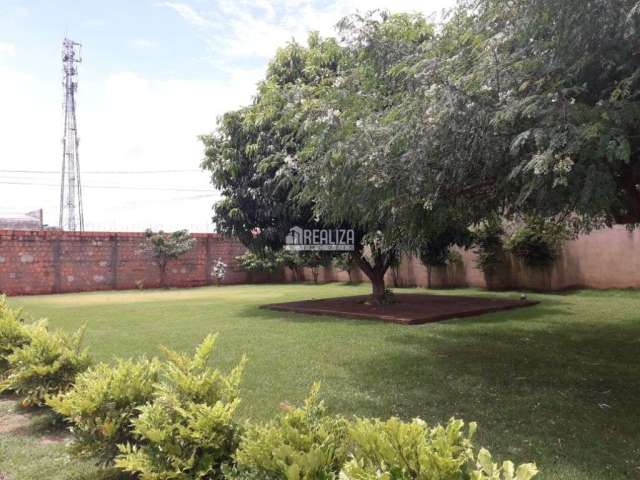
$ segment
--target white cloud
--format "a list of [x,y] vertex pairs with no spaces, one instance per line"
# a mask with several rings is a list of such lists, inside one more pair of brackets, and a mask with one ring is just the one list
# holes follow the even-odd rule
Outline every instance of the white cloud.
[[[82,171],[198,169],[204,153],[197,135],[213,131],[218,115],[248,102],[258,80],[257,71],[248,71],[233,77],[231,81],[181,80],[155,80],[133,72],[114,73],[98,81],[84,80],[81,70],[78,98],[78,125],[80,140],[80,159]],[[207,175],[199,171],[176,174],[150,175],[103,175],[83,174],[85,218],[88,228],[115,229],[142,229],[148,226],[167,229],[186,228],[201,230],[210,229],[211,206],[215,197]],[[62,122],[59,82],[44,83],[33,76],[0,69],[0,103],[3,107],[0,117],[0,129],[3,133],[3,152],[10,161],[0,161],[1,168],[32,170],[58,170],[60,166]],[[59,174],[33,175],[0,173],[0,209],[22,212],[44,207],[46,221],[52,225],[57,223]],[[176,191],[102,189],[97,186],[172,187]],[[7,184],[6,182],[45,184],[33,186]]]
[[181,16],[189,23],[194,26],[199,27],[203,27],[208,26],[210,22],[209,22],[207,18],[199,13],[193,8],[189,5],[184,3],[165,1],[164,5],[174,10]]
[[310,0],[217,0],[206,4],[207,8],[197,9],[185,3],[166,2],[165,5],[174,9],[192,25],[208,33],[207,41],[213,54],[228,63],[232,63],[240,57],[256,57],[264,60],[270,58],[277,49],[293,38],[304,43],[310,31],[316,30],[325,35],[335,34],[334,26],[343,17],[357,11],[364,12],[374,9],[386,9],[392,11],[418,12],[430,15],[455,5],[455,0],[336,0],[327,3]]
[[0,55],[15,56],[15,52],[16,52],[15,46],[11,43],[5,42],[0,42]]
[[[334,24],[343,16],[358,10],[386,7],[396,10],[430,12],[453,4],[455,0],[349,0],[320,3],[316,0],[202,0],[191,4],[167,0],[162,5],[175,11],[205,39],[210,50],[208,60],[221,67],[224,78],[216,80],[192,79],[157,79],[132,71],[118,71],[98,78],[80,71],[78,99],[78,124],[80,139],[80,158],[83,174],[85,218],[89,227],[97,225],[104,229],[139,229],[147,227],[205,229],[210,217],[213,198],[207,175],[200,172],[171,175],[90,175],[88,171],[115,170],[197,169],[203,154],[197,135],[214,130],[217,117],[226,111],[248,103],[255,92],[255,84],[263,76],[266,61],[292,37],[304,42],[310,30],[318,30],[324,35],[331,35]],[[42,78],[6,67],[0,61],[0,131],[3,135],[0,168],[56,171],[60,168],[62,123],[60,78]],[[21,175],[0,172],[0,209],[22,212],[44,207],[46,222],[57,224],[59,173],[48,175]],[[168,186],[199,191],[108,190],[95,186]],[[140,37],[131,43],[132,47],[153,48],[153,41]],[[15,46],[0,42],[0,55],[15,55]],[[33,185],[12,185],[7,182],[29,183]]]

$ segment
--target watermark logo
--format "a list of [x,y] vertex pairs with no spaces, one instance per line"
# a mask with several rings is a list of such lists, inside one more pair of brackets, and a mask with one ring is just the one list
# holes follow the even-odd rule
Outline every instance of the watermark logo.
[[353,229],[304,229],[296,226],[291,228],[285,239],[285,250],[292,251],[334,251],[343,252],[354,251],[355,247],[355,238]]

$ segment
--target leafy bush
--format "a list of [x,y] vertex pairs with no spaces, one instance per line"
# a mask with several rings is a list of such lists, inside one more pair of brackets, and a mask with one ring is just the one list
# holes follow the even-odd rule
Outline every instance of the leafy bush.
[[51,397],[47,400],[47,404],[64,417],[71,425],[70,429],[74,436],[74,452],[81,456],[91,456],[107,464],[113,461],[118,452],[118,444],[135,443],[131,422],[139,413],[139,408],[151,400],[154,390],[154,384],[158,381],[159,363],[157,359],[150,360],[143,358],[139,360],[118,360],[115,366],[101,363],[78,375],[74,386],[66,393]]
[[163,287],[166,286],[166,272],[169,261],[176,259],[188,252],[195,246],[196,241],[187,230],[180,230],[170,233],[166,233],[161,230],[157,232],[147,229],[144,233],[144,249],[149,250],[156,261],[160,271],[160,282]]
[[8,306],[5,296],[0,296],[0,379],[2,379],[7,372],[9,365],[7,357],[16,349],[26,345],[30,340],[28,328],[19,320],[20,311],[12,309]]
[[164,349],[167,360],[162,366],[160,382],[156,386],[153,401],[141,407],[139,416],[132,421],[134,432],[140,439],[139,445],[129,443],[120,447],[120,454],[116,459],[116,466],[126,471],[139,474],[145,479],[204,479],[221,478],[221,465],[229,460],[237,445],[238,433],[233,418],[239,402],[238,387],[245,359],[227,375],[207,366],[214,347],[216,337],[210,334],[197,349],[193,357]]
[[0,386],[0,390],[12,390],[25,397],[22,402],[22,406],[42,406],[47,395],[55,395],[66,391],[71,387],[77,375],[87,369],[91,365],[91,360],[86,350],[81,348],[84,327],[72,334],[68,334],[62,331],[49,331],[45,324],[41,323],[29,329],[30,341],[15,350],[7,356],[9,367],[6,377]]
[[463,421],[452,419],[444,426],[429,427],[423,420],[415,419],[410,422],[403,422],[396,418],[392,418],[386,421],[366,419],[359,419],[350,427],[351,449],[351,460],[345,464],[340,477],[345,480],[457,480],[461,479],[482,480],[528,480],[536,474],[537,470],[534,464],[526,464],[518,467],[516,477],[512,462],[505,462],[501,468],[492,463],[490,454],[482,448],[476,457],[471,441],[477,425],[471,423],[465,435]]
[[500,218],[494,216],[481,225],[473,234],[473,242],[476,247],[474,251],[477,255],[476,266],[486,274],[491,274],[496,272],[505,262],[505,255],[503,238],[505,233]]
[[250,251],[248,251],[244,254],[235,258],[241,268],[249,272],[260,273],[273,273],[279,270],[282,266],[282,259],[271,250],[265,249],[266,250],[258,253]]
[[525,223],[510,236],[507,242],[507,247],[513,255],[523,260],[526,265],[532,267],[546,267],[551,265],[557,259],[561,247],[563,243],[568,237],[567,232],[563,225],[536,218],[525,219]]
[[338,474],[347,457],[348,422],[340,417],[326,416],[324,404],[318,398],[319,385],[315,384],[302,407],[283,406],[284,413],[275,420],[267,424],[250,426],[242,437],[241,444],[235,455],[236,466],[227,473],[229,479],[271,479],[326,480],[338,478]]

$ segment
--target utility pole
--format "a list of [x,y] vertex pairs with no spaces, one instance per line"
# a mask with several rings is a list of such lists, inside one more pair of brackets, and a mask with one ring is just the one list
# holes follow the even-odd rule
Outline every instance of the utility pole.
[[63,72],[64,104],[64,129],[62,141],[63,150],[61,180],[59,228],[71,231],[84,231],[84,224],[80,175],[80,167],[78,151],[79,140],[77,132],[76,111],[76,93],[78,85],[78,71],[77,66],[81,61],[80,44],[66,38],[63,42],[62,52]]

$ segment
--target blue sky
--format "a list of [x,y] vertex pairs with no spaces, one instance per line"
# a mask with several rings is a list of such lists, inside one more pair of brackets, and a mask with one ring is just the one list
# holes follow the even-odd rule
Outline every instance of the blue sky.
[[[292,37],[303,42],[311,29],[330,36],[334,24],[344,15],[373,8],[385,8],[396,11],[419,11],[429,14],[451,6],[455,0],[254,0],[0,0],[0,193],[0,215],[45,208],[45,220],[54,225],[58,214],[58,188],[61,153],[62,103],[60,49],[64,35],[82,43],[83,62],[79,72],[78,116],[85,216],[88,229],[188,228],[192,230],[210,230],[211,206],[216,197],[205,174],[197,170],[203,154],[197,135],[214,130],[217,116],[249,102],[269,58]],[[168,170],[186,170],[167,174],[102,174],[90,172]],[[19,173],[6,170],[38,170],[52,173]]]

